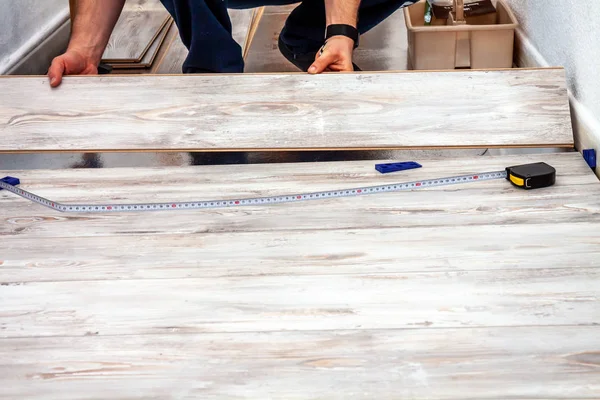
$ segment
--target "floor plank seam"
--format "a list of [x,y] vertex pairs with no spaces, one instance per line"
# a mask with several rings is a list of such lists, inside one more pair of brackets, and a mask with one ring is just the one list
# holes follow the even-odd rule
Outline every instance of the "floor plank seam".
[[191,332],[187,331],[175,332],[168,332],[167,329],[185,329],[190,327],[166,327],[164,332],[129,333],[107,334],[56,335],[30,336],[8,336],[4,337],[0,336],[0,341],[3,340],[42,339],[71,338],[97,338],[120,337],[170,336],[187,336],[210,335],[221,335],[225,334],[230,335],[265,334],[304,334],[330,332],[328,333],[338,332],[342,333],[353,332],[361,333],[376,332],[413,331],[436,330],[438,331],[473,330],[526,329],[531,328],[552,329],[561,328],[588,328],[597,327],[600,334],[600,323],[593,322],[588,324],[578,324],[518,325],[508,325],[464,326],[454,326],[434,327],[434,326],[390,328],[363,328],[359,327],[355,328],[335,329],[336,328],[317,330],[313,329],[301,330],[260,330],[238,331],[205,331]]
[[[407,271],[395,272],[391,271],[385,272],[330,273],[266,274],[219,275],[219,276],[212,275],[188,277],[142,278],[83,279],[47,280],[9,281],[0,282],[0,286],[20,286],[34,284],[75,283],[108,282],[112,281],[121,282],[144,281],[171,281],[194,280],[225,279],[252,278],[289,277],[342,277],[346,276],[350,277],[367,276],[396,276],[422,274],[468,273],[491,272],[496,273],[510,272],[531,273],[545,271],[551,272],[566,271],[596,270],[596,267],[588,267],[575,266],[571,267],[543,268],[535,268],[521,269],[517,267],[513,268],[487,269],[457,269],[435,270]],[[600,256],[600,249],[596,254]]]

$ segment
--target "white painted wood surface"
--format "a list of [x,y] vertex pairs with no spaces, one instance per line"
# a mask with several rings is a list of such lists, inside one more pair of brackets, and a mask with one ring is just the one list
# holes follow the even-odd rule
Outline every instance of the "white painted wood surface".
[[175,326],[172,334],[108,336],[93,332],[84,337],[27,338],[0,340],[0,394],[5,399],[69,399],[80,400],[105,399],[242,398],[331,399],[508,399],[597,399],[600,391],[598,340],[598,328],[582,326],[554,326],[550,327],[529,327],[434,329],[324,331],[312,332],[247,332],[236,334],[190,334],[179,332]]
[[108,63],[117,62],[123,62],[127,63],[140,62],[170,16],[159,0],[127,0],[120,16],[110,38],[102,57],[103,61]]
[[310,75],[290,74],[163,76],[120,76],[68,77],[57,90],[50,89],[46,79],[40,77],[0,79],[3,96],[0,102],[0,128],[3,134],[0,152],[47,151],[89,151],[192,150],[196,151],[282,149],[336,149],[367,148],[390,149],[457,147],[573,147],[573,138],[563,69],[535,70],[422,72],[339,74]]
[[[406,329],[422,327],[441,328],[520,326],[593,325],[600,322],[599,297],[600,268],[575,268],[575,262],[563,264],[563,268],[535,269],[519,268],[491,271],[461,271],[358,274],[354,273],[328,275],[327,264],[326,258],[312,263],[321,265],[323,271],[303,276],[288,276],[283,268],[274,276],[196,278],[27,283],[7,285],[1,291],[2,309],[9,312],[2,317],[0,337],[7,338],[38,336],[81,336],[97,331],[105,335],[156,334],[175,331],[190,333],[217,332],[320,331],[357,329]],[[245,267],[255,265],[254,259],[236,263],[241,276]],[[403,262],[400,252],[389,252]],[[237,251],[236,246],[226,246],[232,251]]]
[[159,34],[152,43],[139,63],[121,63],[123,62],[109,64],[116,70],[123,69],[136,68],[143,69],[148,68],[152,66],[158,54],[160,49],[169,33],[171,28],[174,23],[173,19],[169,19],[162,28]]
[[525,192],[502,180],[361,197],[240,209],[116,215],[70,215],[56,213],[0,191],[0,398],[8,398],[248,398],[402,398],[463,399],[468,391],[470,398],[595,398],[600,389],[600,311],[598,307],[600,263],[600,185],[578,153],[521,156],[483,157],[455,160],[418,160],[424,168],[387,175],[378,174],[372,161],[351,162],[137,169],[14,171],[28,190],[62,201],[84,202],[99,197],[119,202],[277,194],[500,170],[510,165],[544,161],[558,169],[555,187]]

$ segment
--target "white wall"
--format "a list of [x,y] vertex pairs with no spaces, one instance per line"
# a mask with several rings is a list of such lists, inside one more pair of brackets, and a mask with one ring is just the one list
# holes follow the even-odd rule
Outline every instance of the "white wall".
[[524,34],[539,53],[548,65],[565,67],[567,73],[570,92],[576,101],[572,105],[575,111],[574,122],[579,134],[578,142],[583,142],[584,147],[593,146],[598,152],[600,145],[600,59],[600,0],[505,0],[517,16]]
[[0,0],[0,74],[4,74],[9,70],[48,36],[69,19],[69,9],[68,0]]

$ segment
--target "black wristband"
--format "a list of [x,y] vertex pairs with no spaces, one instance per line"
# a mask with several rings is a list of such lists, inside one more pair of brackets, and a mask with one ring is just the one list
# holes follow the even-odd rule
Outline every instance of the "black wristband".
[[358,47],[359,41],[359,31],[351,25],[341,24],[333,24],[326,27],[325,40],[327,40],[333,36],[346,36],[354,41],[354,48]]

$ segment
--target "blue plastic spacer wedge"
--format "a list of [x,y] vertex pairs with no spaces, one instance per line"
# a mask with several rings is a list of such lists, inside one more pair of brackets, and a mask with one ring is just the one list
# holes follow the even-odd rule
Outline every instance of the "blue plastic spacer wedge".
[[583,156],[585,160],[592,169],[595,169],[597,166],[596,153],[594,149],[585,149],[587,150],[583,150]]
[[377,164],[375,165],[376,170],[383,174],[388,173],[407,170],[414,169],[423,167],[421,165],[415,162],[403,162],[399,163]]
[[[10,185],[15,186],[19,185],[20,183],[20,179],[8,176],[6,177],[1,179],[1,181]],[[3,190],[1,187],[0,190]]]

